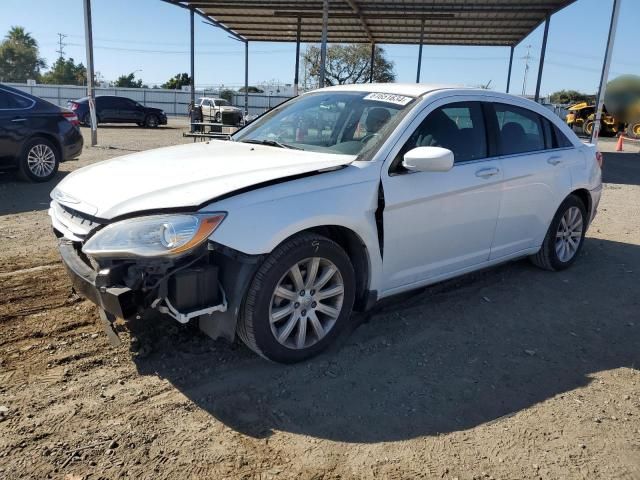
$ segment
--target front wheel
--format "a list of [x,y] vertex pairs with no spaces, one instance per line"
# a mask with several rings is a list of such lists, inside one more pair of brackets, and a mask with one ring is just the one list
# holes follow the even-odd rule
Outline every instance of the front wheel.
[[221,113],[219,112],[218,111],[215,115],[214,119],[215,123],[220,123],[221,119]]
[[355,275],[351,262],[343,249],[330,239],[319,235],[304,233],[291,238],[273,251],[258,270],[247,292],[238,327],[238,334],[245,344],[255,352],[270,360],[283,363],[299,362],[318,354],[332,343],[347,323],[351,314],[355,295]]
[[639,118],[632,120],[629,124],[627,128],[627,136],[633,139],[640,139],[640,118]]
[[159,120],[157,116],[152,114],[148,115],[145,121],[145,123],[146,127],[151,128],[156,128],[159,124]]
[[541,268],[554,271],[566,269],[575,261],[582,247],[587,227],[587,210],[581,199],[573,194],[566,198],[557,211],[551,223],[539,252],[530,257],[532,263]]

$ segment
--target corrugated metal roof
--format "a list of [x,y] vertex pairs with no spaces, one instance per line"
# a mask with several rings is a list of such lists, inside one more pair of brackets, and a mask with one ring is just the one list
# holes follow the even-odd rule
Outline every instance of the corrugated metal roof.
[[[576,0],[431,0],[427,1],[411,0],[392,1],[388,0],[329,0],[328,42],[336,43],[419,44],[422,21],[425,25],[424,44],[510,46],[517,44],[541,23],[546,17],[574,2]],[[322,0],[168,0],[169,2],[198,9],[201,13],[249,41],[295,42],[298,18],[301,22],[301,42],[320,42],[322,26]]]

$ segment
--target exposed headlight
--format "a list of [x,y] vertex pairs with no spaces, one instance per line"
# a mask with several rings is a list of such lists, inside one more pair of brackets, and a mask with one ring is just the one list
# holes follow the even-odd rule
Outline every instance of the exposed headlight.
[[82,249],[84,253],[93,257],[147,257],[170,256],[184,253],[203,243],[215,230],[227,215],[223,213],[206,213],[204,214],[177,214],[159,215],[135,218],[114,223],[107,226],[88,239]]

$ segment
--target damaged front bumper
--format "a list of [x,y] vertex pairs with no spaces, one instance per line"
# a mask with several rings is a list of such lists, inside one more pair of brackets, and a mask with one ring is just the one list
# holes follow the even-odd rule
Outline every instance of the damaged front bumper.
[[113,324],[116,317],[128,320],[142,314],[145,310],[153,309],[170,316],[181,323],[186,323],[193,319],[197,319],[202,330],[213,338],[223,337],[231,341],[235,335],[235,328],[242,300],[245,292],[258,264],[258,257],[248,256],[212,243],[184,258],[173,260],[115,260],[98,266],[82,253],[80,243],[61,238],[59,242],[60,254],[75,291],[101,308],[101,318],[111,339],[114,335]]

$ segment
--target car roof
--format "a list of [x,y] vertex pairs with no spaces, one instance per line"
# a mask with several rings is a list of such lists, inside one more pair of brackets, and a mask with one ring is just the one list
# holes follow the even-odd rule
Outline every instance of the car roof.
[[410,96],[415,97],[421,96],[434,91],[446,89],[462,89],[466,88],[459,85],[445,84],[400,83],[363,83],[361,84],[339,85],[319,89],[322,91],[345,91],[368,92],[376,92]]

